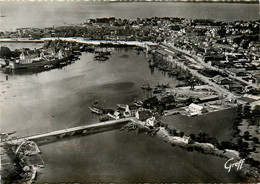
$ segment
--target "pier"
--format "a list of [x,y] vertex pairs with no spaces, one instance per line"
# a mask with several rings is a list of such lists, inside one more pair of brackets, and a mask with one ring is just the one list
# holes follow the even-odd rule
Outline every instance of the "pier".
[[87,134],[99,132],[113,129],[119,126],[119,125],[123,125],[129,122],[136,122],[135,118],[134,117],[130,117],[128,118],[123,118],[118,120],[114,120],[88,125],[79,126],[50,132],[29,136],[21,137],[16,139],[4,141],[0,143],[1,146],[4,143],[10,143],[15,142],[20,143],[26,140],[44,143],[50,141],[54,139],[60,139],[62,138],[74,136],[74,135]]

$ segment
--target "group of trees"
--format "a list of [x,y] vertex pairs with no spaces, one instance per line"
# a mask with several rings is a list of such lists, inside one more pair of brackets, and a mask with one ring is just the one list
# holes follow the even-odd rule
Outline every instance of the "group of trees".
[[251,123],[258,120],[260,116],[260,106],[255,106],[253,110],[251,108],[249,104],[245,104],[244,107],[242,105],[238,105],[237,109],[236,118],[233,125],[233,131],[232,136],[237,139],[236,140],[237,144],[232,146],[232,144],[228,146],[231,146],[236,150],[239,152],[239,156],[246,159],[245,162],[253,167],[259,167],[260,163],[260,162],[248,157],[249,153],[256,150],[255,146],[254,145],[252,149],[249,149],[249,143],[245,141],[253,141],[254,144],[259,144],[259,139],[256,137],[251,138],[249,131],[245,131],[243,135],[239,135],[240,131],[239,132],[238,126],[241,125],[242,119],[247,119],[251,125],[255,125],[255,123]]
[[11,163],[9,166],[1,169],[1,176],[3,181],[9,181],[15,182],[13,181],[18,181],[23,178],[20,175],[23,171],[20,165],[20,159],[17,154],[15,154],[12,148],[12,145],[10,144],[5,144],[3,147],[6,153],[10,159]]
[[20,51],[16,49],[17,50],[12,51],[7,47],[1,46],[0,49],[0,58],[2,58],[9,59],[13,57],[13,58],[20,57],[18,56],[22,53]]
[[[255,147],[251,149],[249,149],[249,143],[242,140],[244,139],[249,141],[250,135],[248,131],[246,131],[243,136],[240,136],[238,132],[235,137],[236,137],[235,141],[231,142],[232,141],[220,141],[215,138],[204,132],[200,132],[198,135],[192,134],[189,135],[189,136],[191,140],[189,143],[191,144],[195,142],[204,143],[210,143],[220,150],[231,149],[231,150],[235,150],[239,152],[239,156],[246,159],[246,163],[250,164],[253,167],[259,167],[260,163],[260,162],[248,157],[249,153],[256,150]],[[169,127],[169,125],[159,121],[160,122],[157,122],[155,126],[158,127],[163,127],[168,131],[170,135],[182,137],[186,134],[183,132]],[[243,112],[242,114],[243,109],[242,105],[239,105],[237,109],[237,113],[238,117],[235,122],[234,124],[236,127],[241,123],[242,117]],[[183,147],[188,151],[193,151],[195,150],[203,153],[203,150],[199,148],[187,147]],[[259,139],[255,137],[251,139],[255,144],[259,144]]]

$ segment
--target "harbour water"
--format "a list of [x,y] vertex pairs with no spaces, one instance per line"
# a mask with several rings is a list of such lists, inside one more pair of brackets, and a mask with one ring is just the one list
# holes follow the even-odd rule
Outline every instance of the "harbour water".
[[[84,53],[76,63],[62,68],[38,73],[26,72],[17,72],[9,73],[9,80],[5,81],[5,73],[1,71],[0,76],[1,94],[0,98],[1,108],[1,132],[17,131],[16,136],[29,135],[98,122],[98,116],[92,114],[88,107],[98,98],[105,108],[115,108],[117,103],[129,103],[136,98],[143,99],[150,95],[140,89],[144,81],[154,86],[160,83],[169,83],[173,87],[178,84],[177,80],[155,70],[152,73],[148,66],[148,56],[143,53],[138,54],[134,49],[122,49],[113,49],[111,58],[105,62],[98,62],[93,60],[93,54]],[[113,181],[138,182],[147,181],[156,182],[161,181],[182,182],[236,182],[241,181],[239,172],[235,171],[228,173],[224,168],[225,159],[193,152],[189,152],[173,147],[145,134],[138,134],[115,130],[98,134],[64,140],[40,147],[45,166],[37,181],[59,182],[64,181],[95,181],[104,182]],[[221,124],[222,129],[230,130],[230,121],[235,111],[230,111],[229,116],[221,120],[221,114],[211,114],[206,117],[207,122],[212,126],[205,126],[204,131],[214,132],[214,136],[221,136],[223,132],[213,130],[215,125]],[[201,118],[189,119],[181,116],[177,116],[170,119],[163,119],[178,129],[191,132],[191,126],[201,127]],[[24,44],[28,47],[38,47],[40,44]]]
[[130,3],[124,2],[117,3],[101,2],[77,2],[79,1],[69,2],[64,1],[62,2],[55,1],[47,2],[34,1],[36,2],[24,1],[5,1],[0,3],[0,13],[6,17],[0,17],[1,22],[0,31],[6,31],[15,30],[16,28],[33,27],[41,27],[39,28],[64,25],[79,24],[89,18],[106,17],[112,17],[132,19],[150,17],[179,17],[191,19],[198,18],[208,18],[220,21],[251,20],[255,20],[259,19],[259,4],[220,3],[185,3],[155,2],[157,3],[147,2]]

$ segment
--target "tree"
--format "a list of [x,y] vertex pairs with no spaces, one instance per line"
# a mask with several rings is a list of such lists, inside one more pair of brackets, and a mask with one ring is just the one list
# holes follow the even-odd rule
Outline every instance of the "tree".
[[244,118],[247,118],[248,119],[252,117],[251,110],[251,108],[249,104],[247,104],[244,106],[244,110],[243,114]]
[[245,140],[249,140],[250,134],[248,131],[245,131],[243,136]]
[[176,136],[177,134],[177,130],[176,129],[172,129],[172,135]]
[[8,58],[8,59],[12,57],[12,51],[7,47],[2,46],[1,48],[0,46],[0,58]]
[[217,31],[217,32],[220,37],[225,37],[226,33],[226,29],[224,28],[222,28]]
[[252,117],[255,118],[260,117],[260,106],[258,105],[256,105],[252,111]]
[[252,140],[255,144],[259,144],[259,139],[257,137],[253,137]]
[[179,135],[181,137],[185,136],[184,135],[184,132],[180,132]]
[[240,136],[237,140],[237,142],[238,146],[242,145],[243,141],[243,140]]
[[190,136],[189,136],[191,140],[193,140],[194,142],[195,138],[195,135],[194,134],[190,134]]

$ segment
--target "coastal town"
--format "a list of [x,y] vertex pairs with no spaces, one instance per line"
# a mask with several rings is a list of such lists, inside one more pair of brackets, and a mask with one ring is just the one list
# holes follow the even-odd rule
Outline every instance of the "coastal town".
[[[91,126],[82,126],[36,135],[30,135],[24,138],[14,138],[9,133],[1,134],[1,148],[6,161],[3,176],[10,180],[34,181],[37,173],[44,165],[38,145],[54,142],[58,139],[114,129],[130,131],[145,132],[149,135],[162,140],[173,146],[177,146],[190,152],[194,151],[226,158],[245,159],[243,170],[243,177],[250,181],[258,181],[260,177],[259,168],[260,159],[259,154],[260,92],[260,63],[259,20],[253,21],[244,21],[226,22],[207,19],[188,19],[173,17],[157,17],[131,20],[112,18],[103,18],[89,19],[82,23],[71,26],[65,26],[42,28],[18,28],[14,31],[0,32],[0,42],[14,43],[19,42],[29,42],[44,43],[41,48],[31,50],[26,48],[11,50],[6,47],[1,47],[0,56],[1,69],[6,73],[8,81],[8,71],[18,71],[37,70],[46,71],[76,63],[83,52],[94,54],[94,61],[107,62],[113,54],[108,48],[123,47],[134,49],[138,54],[146,52],[148,66],[151,70],[158,70],[179,81],[178,85],[172,86],[167,83],[153,85],[144,81],[140,88],[141,92],[149,94],[146,99],[136,99],[128,104],[116,103],[117,109],[105,108],[100,99],[96,99],[88,109],[98,118],[100,122]],[[232,126],[232,135],[229,140],[221,141],[204,132],[196,134],[188,134],[180,130],[176,130],[162,120],[163,117],[179,115],[192,118],[232,108],[236,109],[235,122],[230,122]]]

